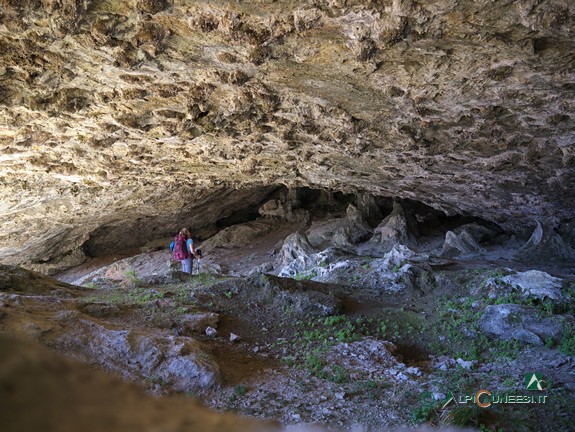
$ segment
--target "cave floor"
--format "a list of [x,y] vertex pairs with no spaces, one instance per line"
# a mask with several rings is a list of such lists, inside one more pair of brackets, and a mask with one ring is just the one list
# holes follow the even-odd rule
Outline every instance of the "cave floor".
[[[188,336],[200,341],[220,367],[221,385],[184,394],[220,411],[231,411],[255,418],[276,420],[285,425],[320,424],[331,430],[376,430],[416,423],[465,425],[486,430],[543,430],[550,421],[556,430],[570,430],[570,419],[575,418],[575,408],[571,402],[575,391],[574,337],[568,331],[575,309],[572,267],[552,264],[531,266],[511,261],[512,251],[505,242],[486,247],[482,255],[448,259],[432,255],[437,239],[420,244],[419,254],[427,254],[424,262],[418,262],[418,280],[407,289],[388,290],[369,285],[369,272],[381,256],[371,256],[368,248],[360,248],[352,271],[329,282],[312,281],[317,274],[301,273],[290,279],[249,275],[251,269],[278,257],[284,238],[301,228],[301,224],[251,225],[249,239],[226,236],[220,243],[205,243],[201,273],[160,284],[140,277],[166,265],[170,252],[162,250],[122,260],[120,256],[97,259],[59,276],[71,282],[105,263],[113,262],[104,273],[106,282],[85,283],[91,288],[82,301],[86,304],[110,304],[118,308],[106,318],[108,325],[166,336]],[[540,319],[558,316],[566,325],[562,338],[547,340],[544,346],[486,336],[481,330],[486,308],[510,302],[535,309]],[[471,403],[441,407],[449,393],[461,398],[485,388],[495,394],[530,395],[524,391],[523,377],[527,372],[538,372],[554,385],[545,391],[551,404],[502,404],[485,409]],[[565,302],[518,298],[515,292],[498,292],[499,283],[504,277],[536,268],[561,278]],[[186,316],[209,313],[217,313],[217,336],[207,336],[203,329],[187,327]],[[143,383],[153,395],[173,394],[168,385],[153,379]],[[399,265],[388,271],[392,278],[404,274]],[[236,341],[229,340],[232,334],[239,336]]]

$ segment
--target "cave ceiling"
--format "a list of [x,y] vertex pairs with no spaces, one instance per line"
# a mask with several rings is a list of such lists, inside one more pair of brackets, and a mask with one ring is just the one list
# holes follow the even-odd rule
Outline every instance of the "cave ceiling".
[[[535,226],[536,220],[554,227],[575,217],[575,3],[569,0],[398,0],[368,1],[318,0],[299,1],[71,0],[0,0],[0,260],[17,263],[33,256],[39,261],[68,255],[70,264],[81,259],[81,248],[95,230],[151,217],[166,222],[178,214],[196,218],[207,215],[201,204],[213,201],[253,204],[273,186],[304,187],[404,198],[421,202],[449,214],[475,215],[513,231]],[[211,218],[227,216],[223,207],[207,213]]]

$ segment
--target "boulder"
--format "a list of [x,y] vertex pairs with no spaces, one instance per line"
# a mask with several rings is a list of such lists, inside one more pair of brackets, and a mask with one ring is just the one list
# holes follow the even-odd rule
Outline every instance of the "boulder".
[[148,253],[141,254],[119,260],[109,265],[97,269],[75,280],[73,283],[77,285],[87,285],[91,283],[106,284],[106,283],[127,285],[142,284],[142,285],[175,282],[180,281],[177,273],[179,270],[179,263],[173,264],[171,259],[172,254],[168,247],[167,249]]
[[398,201],[393,202],[393,210],[374,230],[373,236],[369,243],[375,244],[387,251],[389,251],[396,244],[412,245],[417,243],[415,235],[412,231],[414,230],[414,225],[408,221],[404,208]]
[[306,232],[306,236],[311,245],[312,245],[316,248],[323,248],[328,247],[332,244],[335,234],[344,224],[344,218],[332,218],[332,219],[320,221],[314,221]]
[[252,287],[257,287],[257,294],[260,300],[264,302],[271,300],[275,308],[279,310],[291,310],[298,314],[309,314],[323,316],[334,315],[342,310],[342,303],[338,298],[328,293],[322,292],[313,288],[326,288],[313,282],[303,281],[296,281],[270,275],[255,275],[249,278],[249,282]]
[[460,256],[479,254],[485,252],[480,243],[484,242],[495,235],[494,231],[486,227],[474,223],[461,226],[452,231],[448,231],[439,256],[446,258],[454,258]]
[[557,341],[561,335],[562,327],[557,317],[539,318],[535,308],[514,304],[501,304],[486,307],[480,321],[480,329],[485,333],[496,337],[503,340],[509,340],[513,339],[518,340],[535,345],[544,345],[548,340]]
[[562,235],[555,231],[552,227],[543,225],[537,220],[536,226],[529,240],[516,252],[515,259],[524,263],[535,263],[550,262],[555,263],[559,262],[564,263],[575,263],[575,250],[572,246],[573,242],[573,230],[562,229]]
[[279,275],[283,277],[290,277],[315,265],[313,255],[317,252],[304,234],[297,232],[288,236],[285,240],[279,254],[278,261],[280,270],[279,271]]
[[425,260],[427,256],[425,255],[418,254],[406,246],[400,244],[392,247],[390,251],[386,254],[384,256],[382,260],[375,260],[375,262],[380,263],[381,267],[391,270],[398,266],[403,267],[409,261],[418,261]]
[[176,391],[187,392],[213,386],[220,383],[219,366],[198,341],[187,337],[161,336],[150,335],[135,331],[109,328],[71,312],[56,317],[62,329],[57,335],[49,340],[45,339],[48,345],[61,348],[67,352],[131,379],[136,377],[142,381],[149,378],[163,382],[164,386]]
[[366,222],[361,212],[354,206],[350,204],[347,209],[345,218],[342,222],[342,226],[339,227],[334,234],[333,244],[337,246],[352,246],[368,239],[372,236],[372,230]]
[[323,247],[336,246],[348,249],[352,249],[357,244],[367,240],[372,236],[373,230],[367,223],[364,218],[363,213],[350,203],[346,211],[346,216],[342,218],[335,218],[320,222],[314,222],[307,232],[307,236],[311,244],[317,247]]
[[521,272],[500,278],[501,283],[506,284],[512,288],[518,290],[526,297],[532,297],[538,299],[550,299],[560,301],[565,299],[561,291],[563,282],[562,279],[554,277],[542,271],[534,270],[530,270],[525,272]]
[[74,297],[82,295],[86,290],[84,288],[59,281],[36,272],[30,271],[14,265],[4,265],[0,264],[0,292],[16,293],[28,295],[43,295],[65,297]]
[[367,261],[362,258],[349,255],[341,255],[335,259],[327,260],[323,258],[328,249],[316,255],[318,266],[312,270],[317,274],[312,280],[330,283],[345,284],[352,284],[376,290],[396,293],[411,290],[415,288],[422,290],[420,286],[430,282],[425,271],[412,264],[425,260],[428,256],[418,254],[403,245],[395,245],[384,257]]

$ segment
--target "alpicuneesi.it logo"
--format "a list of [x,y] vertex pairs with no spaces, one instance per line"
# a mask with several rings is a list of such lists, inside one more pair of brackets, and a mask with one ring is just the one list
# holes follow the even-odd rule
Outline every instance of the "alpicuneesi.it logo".
[[[483,408],[487,408],[492,405],[501,404],[542,404],[546,402],[548,396],[545,394],[514,394],[509,392],[501,393],[495,393],[485,389],[482,389],[472,395],[456,395],[450,391],[447,395],[442,406],[443,410],[452,404],[458,405],[463,404],[474,403]],[[542,377],[542,373],[533,372],[524,375],[524,389],[527,391],[544,391],[546,388],[546,382]]]
[[539,373],[529,373],[525,375],[524,380],[525,386],[525,390],[537,390],[541,391],[545,390],[545,380],[542,379],[542,375]]

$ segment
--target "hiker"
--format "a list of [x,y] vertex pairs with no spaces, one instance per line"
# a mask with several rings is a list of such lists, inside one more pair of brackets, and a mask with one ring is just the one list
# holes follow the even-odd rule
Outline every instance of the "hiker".
[[186,273],[191,273],[191,263],[192,261],[187,244],[187,240],[192,237],[187,228],[183,228],[176,236],[174,240],[173,255],[173,259],[176,261],[181,261],[182,265],[182,271]]
[[186,242],[186,249],[190,255],[189,260],[190,258],[190,265],[189,269],[190,269],[189,273],[191,274],[192,273],[193,265],[193,259],[196,258],[198,263],[198,274],[199,272],[199,265],[201,256],[201,250],[196,250],[195,248],[193,239],[191,238],[191,234],[188,233],[189,235]]

